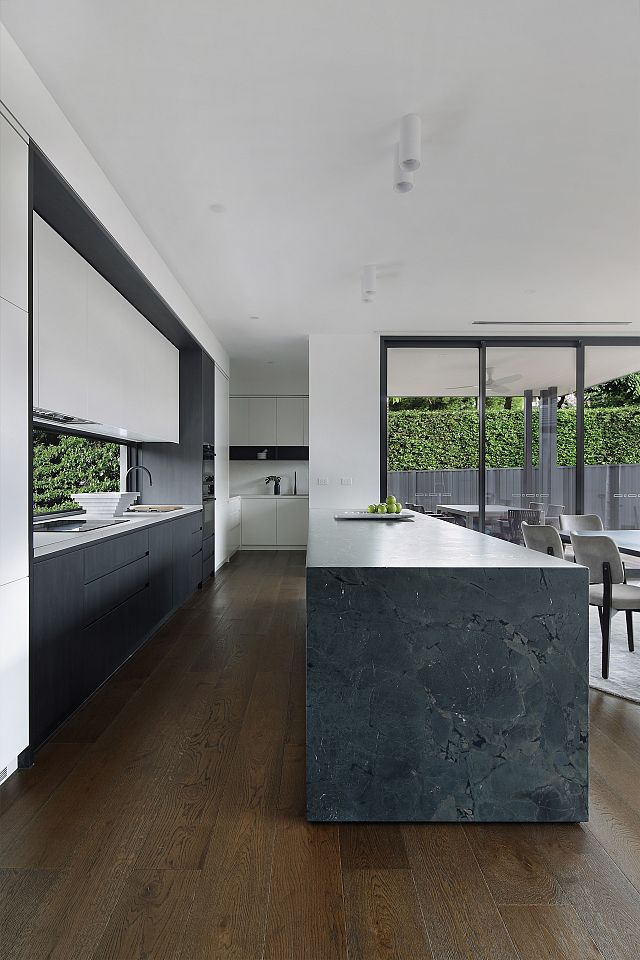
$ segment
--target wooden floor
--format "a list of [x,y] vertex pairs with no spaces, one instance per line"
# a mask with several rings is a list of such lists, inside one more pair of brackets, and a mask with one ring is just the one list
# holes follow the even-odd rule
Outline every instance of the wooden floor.
[[244,553],[201,592],[39,753],[35,768],[17,773],[0,789],[0,956],[5,960],[138,960],[203,960],[207,958],[290,960],[373,960],[377,958],[507,960],[640,959],[640,707],[598,693],[591,703],[591,819],[588,826],[310,825],[304,819],[304,576],[303,553]]

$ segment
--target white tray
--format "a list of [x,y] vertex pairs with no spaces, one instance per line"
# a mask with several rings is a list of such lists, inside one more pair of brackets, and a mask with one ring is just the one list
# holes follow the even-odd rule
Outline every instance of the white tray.
[[344,512],[334,514],[334,519],[339,520],[363,520],[376,521],[399,522],[414,522],[414,516],[412,512],[408,512],[403,511],[399,514],[386,514],[370,513],[367,511],[342,511]]

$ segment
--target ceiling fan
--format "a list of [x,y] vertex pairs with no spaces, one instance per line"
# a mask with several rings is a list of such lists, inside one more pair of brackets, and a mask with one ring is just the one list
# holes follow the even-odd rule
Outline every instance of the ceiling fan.
[[[521,379],[521,374],[515,374],[503,377],[494,378],[493,373],[495,368],[491,367],[487,367],[486,384],[486,390],[496,392],[502,387]],[[473,384],[450,386],[447,388],[452,390],[477,388],[478,383]]]

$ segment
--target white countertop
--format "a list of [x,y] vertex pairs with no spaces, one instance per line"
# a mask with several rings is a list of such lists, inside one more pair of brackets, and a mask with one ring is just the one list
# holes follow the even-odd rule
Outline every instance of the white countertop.
[[416,514],[413,522],[334,520],[334,514],[339,511],[324,509],[310,509],[307,567],[362,567],[417,568],[425,569],[442,567],[459,568],[514,568],[537,569],[560,568],[584,575],[585,569],[570,562],[560,559],[432,517]]
[[97,541],[104,540],[136,531],[140,529],[164,522],[168,522],[190,513],[201,511],[202,507],[198,505],[184,505],[179,510],[163,513],[140,514],[126,515],[127,522],[105,527],[84,533],[58,533],[50,531],[40,533],[34,532],[33,538],[34,554],[34,560],[51,555],[86,546]]
[[308,494],[289,495],[261,494],[242,493],[240,494],[234,494],[230,496],[230,499],[238,498],[245,499],[258,499],[287,500],[295,500],[304,499],[308,500]]

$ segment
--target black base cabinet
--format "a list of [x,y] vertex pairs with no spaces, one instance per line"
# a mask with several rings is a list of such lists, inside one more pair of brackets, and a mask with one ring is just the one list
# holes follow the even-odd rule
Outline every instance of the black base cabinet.
[[201,514],[192,513],[139,530],[35,561],[32,594],[30,667],[30,748],[36,749],[110,676],[138,649],[171,612],[183,604],[202,581],[202,563]]

